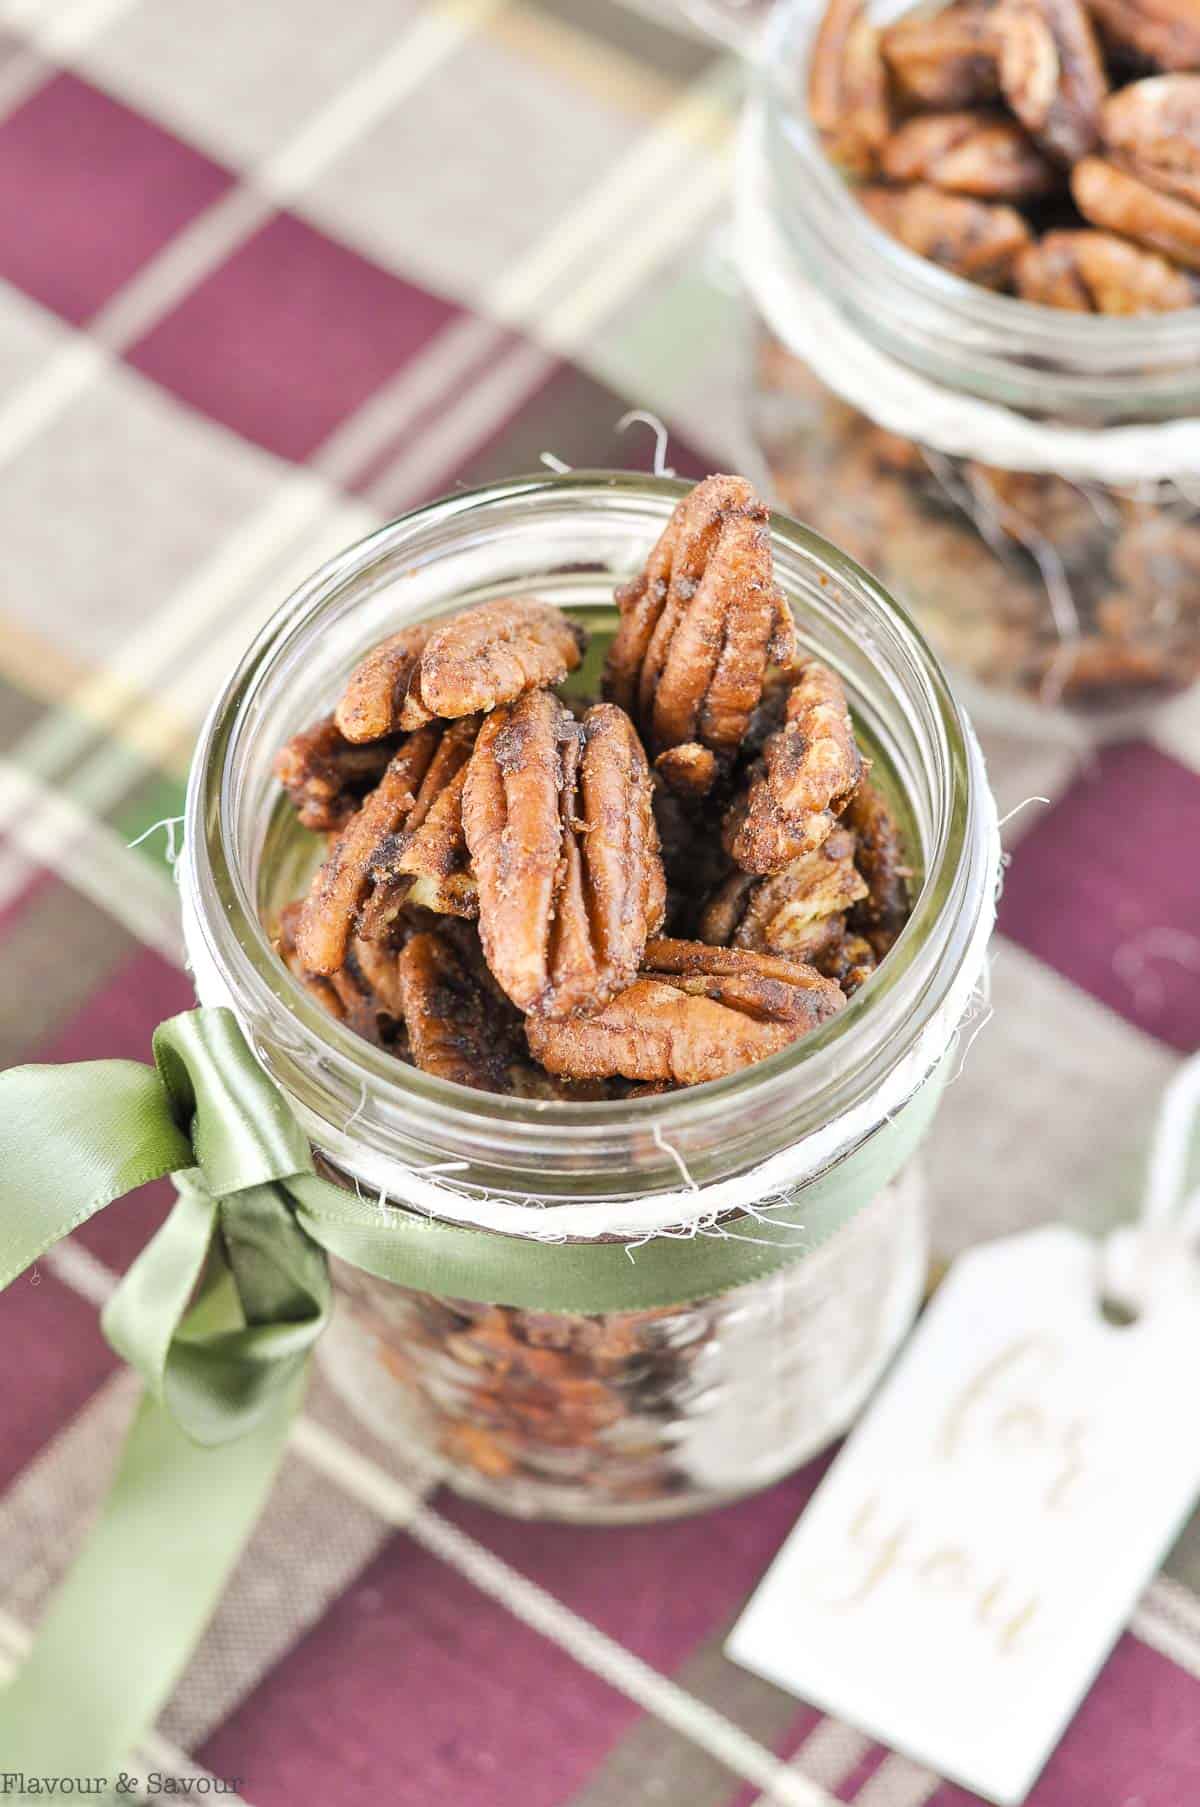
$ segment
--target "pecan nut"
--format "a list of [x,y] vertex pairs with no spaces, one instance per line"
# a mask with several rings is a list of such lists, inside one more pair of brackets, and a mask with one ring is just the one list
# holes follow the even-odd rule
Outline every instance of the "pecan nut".
[[913,874],[905,858],[903,838],[894,814],[883,792],[870,781],[863,781],[845,811],[844,822],[856,839],[855,863],[863,880],[863,894],[850,908],[847,920],[850,927],[867,941],[876,959],[881,961],[898,937],[910,914],[909,883]]
[[559,1021],[529,1020],[525,1028],[532,1053],[550,1071],[582,1079],[618,1076],[641,1082],[668,1081],[686,1085],[702,1083],[740,1069],[781,1050],[830,1018],[845,1002],[839,986],[804,964],[768,955],[673,940],[650,941],[641,976],[597,1013]]
[[876,224],[911,250],[963,278],[989,287],[1004,288],[1010,283],[1016,259],[1031,241],[1030,230],[1021,215],[1008,205],[945,192],[929,184],[917,183],[900,188],[867,187],[858,191],[858,197]]
[[276,947],[282,960],[327,1013],[370,1042],[395,1048],[404,1025],[396,977],[396,952],[351,938],[340,968],[328,976],[312,973],[303,963],[296,940],[302,906],[298,901],[286,907],[280,916]]
[[817,849],[794,860],[776,875],[756,879],[741,873],[733,875],[717,892],[700,919],[703,940],[779,955],[816,965],[843,940],[847,910],[868,897],[868,886],[855,863],[856,836],[839,824]]
[[1166,193],[1173,194],[1195,206],[1200,206],[1200,74],[1171,74],[1135,82],[1107,98],[1102,113],[1102,133],[1106,149],[1139,179]]
[[1022,299],[1073,311],[1120,315],[1168,312],[1194,306],[1200,298],[1200,284],[1166,258],[1107,232],[1088,230],[1050,232],[1021,254],[1016,267],[1016,289]]
[[769,663],[788,663],[794,652],[794,628],[786,601],[774,582],[767,509],[744,478],[717,475],[697,485],[678,505],[639,577],[616,592],[620,619],[605,667],[604,694],[634,717],[652,755],[688,743],[699,743],[719,756],[733,756],[760,699]]
[[578,723],[555,696],[540,690],[498,709],[484,722],[468,767],[462,803],[463,824],[479,891],[480,933],[489,966],[508,997],[523,1011],[557,1016],[601,1002],[628,984],[638,968],[647,937],[660,926],[665,905],[665,886],[645,755],[628,716],[610,704],[595,705]]
[[1110,45],[1167,70],[1188,70],[1200,67],[1200,15],[1193,0],[1089,0],[1090,10]]
[[314,974],[331,975],[341,966],[358,914],[372,884],[372,862],[380,843],[403,827],[417,803],[420,788],[438,748],[442,731],[432,725],[406,737],[390,760],[381,779],[340,833],[312,882],[297,926],[296,943],[303,966]]
[[398,916],[408,905],[472,920],[478,913],[478,898],[462,824],[462,796],[466,767],[478,729],[478,717],[466,717],[446,725],[402,830],[385,836],[370,858],[368,889],[358,909],[358,932],[369,941],[389,940]]
[[874,173],[889,130],[888,80],[878,31],[871,22],[866,0],[831,0],[814,41],[809,78],[809,110],[830,159],[852,174],[862,176]]
[[1200,270],[1200,209],[1177,195],[1164,193],[1112,162],[1094,156],[1082,159],[1072,171],[1071,189],[1079,210],[1092,224],[1136,241],[1191,269]]
[[1092,149],[1099,136],[1100,109],[1109,85],[1093,27],[1081,0],[999,0],[992,20],[998,46],[998,70],[1003,95],[1020,121],[1049,154],[1069,165]]
[[436,717],[457,718],[486,711],[512,701],[528,691],[558,683],[581,664],[584,633],[553,605],[532,598],[501,598],[455,615],[429,633],[408,681],[399,714],[399,727],[412,730]]
[[394,733],[400,728],[404,701],[419,658],[430,635],[428,624],[417,624],[401,630],[371,650],[355,668],[348,679],[335,712],[336,724],[347,741],[365,744]]
[[274,769],[278,780],[290,796],[302,826],[319,833],[339,831],[359,807],[365,795],[378,783],[394,750],[394,743],[357,746],[348,741],[338,728],[332,715],[293,737],[276,755]]
[[911,118],[898,128],[887,141],[880,158],[881,171],[891,182],[925,182],[944,190],[987,200],[1017,200],[1041,196],[1056,184],[1056,172],[1024,130],[1017,123],[982,112],[964,111]]
[[792,860],[821,846],[858,785],[864,771],[841,681],[831,669],[815,659],[805,665],[789,692],[782,726],[766,740],[758,769],[753,768],[745,794],[735,802],[724,824],[725,846],[736,864],[746,871],[762,875],[778,872]]
[[479,1090],[498,1092],[510,1090],[511,1069],[521,1056],[519,1018],[486,989],[445,935],[421,931],[410,938],[395,959],[399,997],[414,1065],[438,1077]]
[[882,49],[900,99],[909,107],[954,110],[973,106],[992,99],[999,90],[995,51],[987,0],[960,0],[934,13],[915,13],[896,22],[882,34]]

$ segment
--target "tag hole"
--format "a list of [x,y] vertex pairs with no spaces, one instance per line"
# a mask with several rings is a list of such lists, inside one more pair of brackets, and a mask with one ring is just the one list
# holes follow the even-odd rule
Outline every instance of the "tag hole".
[[1099,1303],[1100,1314],[1106,1323],[1115,1328],[1127,1328],[1137,1323],[1141,1314],[1137,1308],[1126,1302],[1111,1296],[1102,1296]]

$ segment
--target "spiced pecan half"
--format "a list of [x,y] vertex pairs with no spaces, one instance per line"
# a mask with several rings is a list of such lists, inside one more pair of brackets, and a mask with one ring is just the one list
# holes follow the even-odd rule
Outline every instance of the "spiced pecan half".
[[930,184],[918,183],[899,188],[865,187],[857,195],[875,223],[913,251],[966,280],[1001,289],[1010,283],[1016,259],[1032,237],[1025,221],[1011,206],[944,192]]
[[687,742],[662,752],[655,761],[655,771],[659,773],[670,789],[685,798],[704,798],[711,791],[718,775],[718,763],[712,751],[696,742]]
[[662,922],[665,888],[645,755],[629,717],[611,704],[595,705],[577,723],[557,697],[539,690],[496,710],[483,724],[468,768],[463,797],[463,824],[479,891],[480,932],[489,967],[508,997],[523,1011],[554,1016],[593,1006],[618,992],[636,973],[647,938]]
[[818,967],[824,975],[836,981],[847,998],[855,994],[877,968],[876,956],[868,940],[860,935],[847,934],[842,937],[832,949],[819,960]]
[[774,581],[766,506],[742,477],[716,475],[700,483],[678,504],[640,576],[616,591],[620,620],[605,666],[604,695],[633,715],[652,756],[685,743],[699,743],[720,757],[731,757],[738,749],[761,696],[769,663],[787,664],[794,655],[794,628],[787,604]]
[[1108,44],[1166,70],[1190,70],[1200,66],[1200,14],[1194,0],[1088,0],[1090,10]]
[[898,94],[903,104],[917,108],[959,109],[992,99],[999,87],[988,5],[974,0],[959,0],[934,13],[915,12],[891,25],[882,35],[882,48]]
[[376,785],[339,835],[313,880],[299,920],[296,938],[300,958],[308,971],[329,976],[340,967],[360,909],[372,882],[371,865],[380,843],[403,827],[416,804],[420,788],[440,743],[441,729],[430,726],[405,737]]
[[878,31],[870,19],[867,0],[829,0],[814,42],[809,73],[809,112],[830,159],[851,174],[862,176],[874,173],[889,129],[888,81]]
[[777,872],[792,860],[820,846],[857,787],[864,771],[841,681],[829,667],[814,659],[805,664],[788,695],[783,724],[765,743],[761,760],[753,769],[745,794],[734,803],[724,826],[725,846],[738,867],[758,875]]
[[448,939],[435,931],[413,934],[395,960],[400,1000],[414,1065],[441,1078],[484,1091],[500,1092],[510,1090],[510,1069],[520,1057],[520,1024],[516,1013],[508,1011],[481,984],[465,959]]
[[1081,0],[998,0],[993,17],[1000,83],[1004,97],[1023,125],[1048,153],[1069,166],[1093,148],[1099,135],[1100,109],[1109,85],[1093,27]]
[[1095,225],[1138,242],[1191,269],[1200,270],[1200,208],[1175,195],[1163,193],[1116,164],[1097,157],[1086,157],[1076,164],[1071,176],[1071,190],[1081,213]]
[[1050,232],[1020,255],[1016,268],[1016,290],[1023,299],[1069,310],[1115,315],[1131,315],[1174,311],[1198,304],[1200,288],[1195,279],[1166,258],[1104,231],[1086,229]]
[[329,977],[313,973],[304,966],[295,940],[303,904],[297,901],[286,907],[280,917],[276,946],[282,960],[322,1007],[356,1033],[377,1045],[393,1045],[403,1025],[396,975],[396,950],[379,948],[355,938],[349,942],[342,965]]
[[736,1071],[781,1050],[835,1014],[845,1001],[838,985],[804,964],[768,955],[672,940],[650,941],[641,976],[599,1012],[560,1021],[528,1020],[526,1030],[532,1053],[551,1071],[579,1078],[619,1076],[638,1081],[696,1084]]
[[399,726],[411,730],[436,717],[456,718],[490,710],[536,688],[557,684],[581,663],[584,633],[553,605],[530,598],[513,597],[495,600],[454,615],[430,631],[408,682],[399,717]]
[[906,860],[902,833],[883,791],[865,779],[846,808],[844,822],[856,840],[855,862],[864,882],[862,896],[856,900],[847,917],[849,927],[867,940],[877,960],[881,960],[898,937],[910,914],[909,882],[913,873]]
[[387,940],[401,911],[408,905],[471,919],[478,915],[477,892],[462,825],[462,795],[466,767],[478,729],[477,716],[447,723],[402,829],[383,838],[370,860],[369,887],[358,911],[358,932],[370,941]]
[[1153,187],[1200,207],[1200,74],[1170,74],[1135,82],[1107,98],[1102,111],[1102,134],[1106,150],[1120,159],[1130,172]]
[[868,897],[868,887],[855,863],[855,835],[838,824],[819,848],[794,860],[775,876],[757,879],[737,873],[719,889],[701,917],[701,936],[706,940],[779,955],[815,965],[843,939],[846,910]]
[[428,624],[414,624],[394,634],[372,649],[351,673],[335,711],[336,724],[347,741],[361,743],[377,740],[398,730],[405,697],[418,660],[431,632]]
[[881,171],[891,182],[927,182],[938,188],[987,200],[1018,200],[1043,195],[1056,185],[1057,173],[1023,129],[1013,121],[975,110],[913,117],[891,134],[881,154]]
[[291,738],[276,756],[273,770],[292,800],[302,826],[319,833],[340,830],[359,807],[364,796],[378,783],[394,750],[394,745],[353,746],[342,734],[331,715]]

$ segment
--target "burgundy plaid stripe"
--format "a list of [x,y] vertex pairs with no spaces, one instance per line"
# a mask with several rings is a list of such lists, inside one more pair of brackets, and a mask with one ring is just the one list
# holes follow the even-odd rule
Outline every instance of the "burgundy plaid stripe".
[[[1190,1807],[1197,1797],[1197,1778],[1200,1774],[1200,1683],[1133,1638],[1124,1636],[1084,1702],[1067,1735],[1028,1798],[1027,1807]],[[978,1797],[946,1784],[933,1799],[932,1807],[975,1807]]]
[[[579,1787],[635,1718],[637,1709],[400,1534],[203,1750],[201,1760],[218,1773],[242,1773],[245,1791],[263,1807],[295,1800],[302,1783],[312,1797],[337,1799],[340,1807],[373,1806],[382,1772],[399,1807],[453,1799],[457,1807],[555,1807]],[[593,1530],[507,1521],[458,1500],[442,1501],[443,1516],[661,1672],[670,1673],[739,1606],[786,1534],[820,1474],[818,1464],[752,1500],[678,1525]]]
[[459,312],[454,306],[394,276],[289,214],[280,214],[250,240],[129,352],[130,362],[194,407],[281,456],[301,461]]
[[0,274],[72,323],[84,323],[191,218],[215,201],[231,184],[231,176],[212,161],[154,123],[71,74],[55,76],[0,126]]
[[1184,1052],[1200,1046],[1200,781],[1193,772],[1143,741],[1101,750],[1091,766],[1050,810],[1043,812],[1022,840],[1005,885],[999,924],[1005,933],[1136,1025]]

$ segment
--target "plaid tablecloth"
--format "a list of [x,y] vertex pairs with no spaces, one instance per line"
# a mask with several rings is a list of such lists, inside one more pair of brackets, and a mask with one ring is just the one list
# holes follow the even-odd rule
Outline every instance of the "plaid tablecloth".
[[[729,56],[666,19],[664,7],[593,0],[7,0],[0,8],[0,626],[2,1059],[146,1058],[152,1025],[191,1002],[169,865],[167,819],[179,816],[190,742],[213,687],[293,581],[365,528],[455,483],[533,467],[543,450],[574,463],[648,463],[653,436],[615,428],[627,406],[655,408],[673,424],[672,461],[686,474],[744,463],[741,336],[722,220],[738,75]],[[229,1783],[246,1803],[416,1807],[732,1807],[793,1798],[797,1775],[860,1807],[953,1807],[963,1792],[725,1661],[722,1637],[819,1478],[815,1467],[734,1508],[672,1526],[598,1531],[513,1524],[446,1497],[420,1497],[317,1386],[264,1523],[140,1767]],[[1057,1214],[1100,1223],[1129,1203],[1157,1092],[1200,1035],[1200,710],[1182,704],[1147,738],[1093,757],[987,741],[1002,808],[1042,795],[1017,815],[993,978],[994,1015],[950,1089],[930,1154],[940,1251]],[[160,1186],[107,1213],[0,1300],[0,1663],[14,1663],[105,1487],[132,1386],[99,1335],[96,1309],[165,1206]],[[1192,1525],[1155,1581],[1033,1796],[1037,1807],[1183,1807],[1200,1799],[1200,1525]]]

